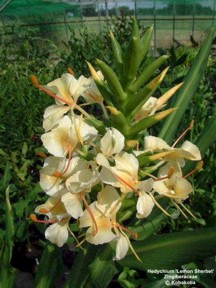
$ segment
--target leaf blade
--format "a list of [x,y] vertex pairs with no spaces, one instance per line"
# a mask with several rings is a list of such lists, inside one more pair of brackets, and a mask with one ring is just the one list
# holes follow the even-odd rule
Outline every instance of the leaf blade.
[[210,228],[206,228],[189,231],[180,232],[169,234],[158,235],[151,237],[146,240],[138,242],[133,243],[133,247],[143,262],[142,263],[136,260],[134,256],[131,252],[123,259],[118,263],[125,265],[129,267],[143,270],[152,269],[172,269],[177,268],[184,264],[205,258],[216,254],[216,248],[215,244],[216,234],[216,227],[212,227]]
[[215,29],[211,29],[207,38],[205,42],[199,51],[192,66],[185,79],[184,84],[178,92],[177,92],[173,107],[178,107],[178,112],[171,115],[167,118],[163,125],[161,131],[160,129],[159,137],[164,139],[166,142],[171,143],[176,132],[179,124],[197,88],[206,68],[209,54],[214,36]]

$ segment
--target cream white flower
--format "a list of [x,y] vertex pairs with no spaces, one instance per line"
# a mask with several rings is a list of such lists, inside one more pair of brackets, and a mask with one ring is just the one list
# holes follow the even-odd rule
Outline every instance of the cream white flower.
[[[78,80],[72,75],[68,73],[65,73],[59,78],[49,83],[45,86],[47,88],[54,93],[64,100],[68,101],[69,102],[77,102],[77,101],[79,97],[85,90],[88,87],[89,83],[89,79],[85,78],[84,76],[80,76]],[[57,105],[58,104],[63,104],[65,103],[59,100],[56,100]]]
[[84,165],[83,161],[77,157],[73,157],[73,159],[66,159],[68,158],[49,156],[51,157],[46,158],[44,164],[44,165],[40,172],[40,185],[44,192],[51,196],[54,196],[65,187],[65,183],[63,182],[73,173],[75,173],[78,169],[82,169]]
[[46,109],[44,115],[43,127],[45,131],[46,132],[50,130],[56,126],[57,125],[58,125],[60,119],[62,119],[64,115],[65,114],[70,110],[70,106],[60,105],[52,105],[47,108]]
[[137,158],[132,154],[130,154],[126,152],[122,152],[112,157],[115,161],[115,166],[111,166],[109,162],[105,156],[103,154],[99,153],[96,158],[96,162],[101,166],[103,167],[101,171],[100,176],[101,181],[112,186],[120,188],[121,192],[125,193],[129,192],[134,191],[139,188],[138,173],[139,164]]
[[163,151],[170,152],[164,158],[164,159],[169,160],[175,160],[183,158],[188,160],[197,161],[201,160],[201,155],[199,150],[198,147],[189,141],[185,141],[181,147],[179,148],[175,148],[170,146],[162,139],[158,137],[150,136],[146,136],[144,139],[144,152],[150,151],[153,152]]
[[41,214],[45,215],[50,218],[49,219],[61,221],[63,219],[68,217],[69,216],[66,210],[65,209],[64,205],[61,201],[61,197],[49,197],[47,201],[43,204],[40,205],[36,207],[35,211],[37,214]]
[[119,233],[117,238],[116,253],[116,254],[113,260],[118,260],[116,261],[123,259],[126,255],[129,249],[129,240],[126,236],[121,233]]
[[62,220],[51,225],[46,229],[45,234],[45,238],[49,240],[51,243],[55,244],[59,247],[62,247],[66,242],[68,238],[69,233],[68,232],[68,220]]
[[[91,77],[88,79],[90,80],[89,85],[82,94],[87,103],[101,103],[103,102],[103,98],[95,83],[94,79]],[[100,79],[103,80],[104,77],[103,76],[101,72],[102,71],[97,71],[97,74]]]
[[82,168],[68,178],[66,182],[66,186],[69,191],[73,193],[78,193],[82,191],[88,192],[91,191],[92,186],[96,184],[98,180],[99,174],[98,168],[94,161],[89,161],[82,160],[83,162]]
[[79,194],[75,194],[67,191],[61,198],[62,203],[63,203],[66,210],[68,214],[74,218],[75,219],[77,219],[83,215],[83,208],[82,200]]
[[100,144],[101,150],[104,156],[109,157],[113,155],[114,154],[119,153],[123,150],[125,143],[125,139],[124,137],[117,129],[112,127],[112,128],[107,129],[107,131],[103,137],[101,139]]
[[145,218],[149,216],[154,206],[154,201],[153,201],[151,196],[147,193],[150,193],[153,188],[154,180],[150,178],[149,179],[142,181],[142,186],[140,186],[139,195],[136,207],[137,208],[137,212],[136,217],[140,219],[143,218]]
[[[83,216],[79,220],[81,228],[85,227],[89,227],[86,233],[86,237],[87,241],[95,245],[107,243],[111,241],[117,237],[112,231],[113,226],[113,222],[115,222],[117,210],[121,207],[120,206],[112,211],[114,206],[120,197],[114,187],[106,186],[98,195],[98,202],[93,202],[89,207],[93,216],[95,220],[93,222],[90,213],[89,215],[89,210],[85,209]],[[96,225],[98,227],[95,227],[95,223]]]
[[[62,75],[62,77],[55,80],[49,83],[45,87],[50,91],[56,94],[56,105],[52,105],[48,107],[45,111],[44,116],[43,127],[47,133],[48,131],[57,125],[59,120],[62,119],[63,115],[66,114],[77,101],[80,96],[83,92],[88,86],[91,81],[82,76],[77,80],[72,74],[67,73]],[[64,105],[67,104],[67,106]]]
[[94,222],[90,216],[89,210],[85,209],[83,216],[79,219],[81,228],[85,227],[89,227],[86,233],[86,240],[94,245],[98,245],[110,242],[114,240],[118,241],[117,242],[116,249],[116,255],[115,260],[119,260],[123,258],[126,254],[129,248],[129,240],[126,235],[123,235],[121,231],[122,226],[116,223],[116,214],[121,207],[121,203],[118,203],[119,199],[119,196],[115,188],[107,186],[98,193],[98,197],[97,201],[92,203],[89,207],[94,218]]
[[193,188],[189,181],[183,178],[182,175],[181,170],[176,168],[177,166],[173,169],[174,172],[169,176],[171,165],[167,164],[159,170],[158,176],[158,180],[154,182],[153,187],[156,192],[162,195],[166,196],[170,198],[179,200],[183,200],[187,199],[189,195],[193,190]]
[[180,158],[189,159],[187,160],[197,161],[201,160],[201,156],[200,151],[197,146],[192,143],[189,141],[185,141],[181,147],[179,148],[174,148],[175,150],[170,156],[171,159]]
[[60,197],[51,197],[43,204],[38,206],[35,210],[36,213],[45,215],[50,218],[48,219],[50,220],[36,220],[36,222],[48,223],[52,223],[45,231],[45,235],[46,239],[60,247],[67,241],[68,237],[68,223],[70,219],[70,214],[69,216],[62,202]]
[[158,137],[152,136],[148,136],[144,137],[144,151],[149,151],[151,152],[160,151],[164,149],[170,149],[170,146],[162,139]]
[[44,134],[41,137],[44,146],[48,151],[48,152],[57,157],[63,157],[67,155],[70,151],[74,151],[75,148],[83,144],[84,142],[89,141],[97,135],[97,130],[93,127],[89,126],[83,119],[82,116],[77,116],[73,117],[73,119],[68,116],[64,116],[59,122],[58,126],[51,131]]

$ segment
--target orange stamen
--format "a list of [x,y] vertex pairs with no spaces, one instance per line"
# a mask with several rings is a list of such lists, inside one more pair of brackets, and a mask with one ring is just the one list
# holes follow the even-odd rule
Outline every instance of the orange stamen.
[[202,169],[203,165],[203,161],[200,161],[199,165],[194,169],[183,177],[185,179],[192,175],[197,171],[200,171]]
[[87,92],[86,90],[86,92],[90,98],[91,98],[95,101],[98,102],[102,102],[100,97],[95,94],[88,92],[90,91]]
[[168,172],[168,178],[171,178],[175,171],[175,168],[171,167]]
[[116,174],[114,174],[117,179],[121,181],[119,182],[121,182],[130,188],[133,192],[137,192],[137,190],[126,181]]
[[59,100],[66,104],[70,106],[72,106],[74,103],[65,99],[62,99],[62,98],[51,91],[43,86],[39,84],[37,77],[34,74],[33,76],[32,74],[31,79],[35,87],[46,93],[48,95],[55,99]]
[[[42,208],[38,211],[41,213],[46,214],[50,212],[50,211],[45,208]],[[32,215],[34,215],[33,213]]]
[[83,192],[80,192],[80,195],[88,212],[89,212],[90,216],[91,217],[95,227],[95,230],[93,234],[95,236],[97,234],[98,230],[97,222],[96,221],[93,213],[92,212],[92,211],[87,202],[85,196]]
[[138,234],[137,233],[132,231],[125,227],[119,224],[120,223],[113,222],[113,224],[112,222],[113,226],[117,227],[127,232],[132,235],[133,238],[137,240],[138,238]]
[[50,223],[54,223],[58,221],[56,220],[41,220],[37,219],[36,215],[32,214],[30,214],[30,219],[35,222],[40,223],[49,224]]
[[175,168],[171,167],[168,172],[168,175],[160,178],[154,179],[155,181],[159,181],[171,178],[175,171]]
[[46,214],[53,211],[61,202],[61,200],[58,200],[60,201],[56,201],[58,202],[52,207],[48,210],[49,209],[44,208],[40,208],[39,212]]
[[72,160],[72,156],[73,150],[71,146],[69,146],[68,149],[68,158],[69,158],[67,162],[67,164],[64,170],[62,171],[64,172],[55,171],[53,174],[53,176],[58,177],[62,177],[68,170],[70,166]]
[[70,73],[73,77],[75,75],[73,70],[69,67],[68,68],[69,75]]
[[38,80],[36,76],[34,75],[32,75],[31,78],[31,80],[35,87],[38,88],[39,86]]
[[36,153],[36,155],[42,158],[47,158],[47,156],[44,152],[40,152],[40,151]]
[[175,147],[178,142],[186,135],[186,133],[192,129],[194,125],[194,120],[192,120],[189,126],[178,138],[174,143],[172,146],[173,147]]
[[153,180],[156,181],[160,181],[170,178],[167,176],[166,176],[159,178]]

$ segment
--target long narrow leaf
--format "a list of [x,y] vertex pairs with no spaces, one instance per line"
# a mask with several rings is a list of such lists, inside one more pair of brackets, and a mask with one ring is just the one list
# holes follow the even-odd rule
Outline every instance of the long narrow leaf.
[[131,137],[135,137],[136,134],[146,129],[151,126],[160,121],[169,115],[169,114],[174,112],[175,110],[175,108],[171,108],[166,110],[165,110],[154,115],[146,117],[136,124],[129,129],[128,130],[127,135]]
[[[207,150],[216,140],[216,109],[215,112],[213,116],[209,118],[207,122],[203,131],[199,137],[195,142],[195,143],[199,148],[202,154],[204,154]],[[191,170],[194,166],[194,163],[189,161],[184,169],[185,173],[186,173]]]
[[38,288],[50,288],[54,287],[56,281],[61,274],[63,270],[63,264],[61,256],[61,253],[59,248],[53,245],[48,243],[45,248],[42,256],[36,276],[35,281],[35,287]]
[[84,252],[80,250],[76,257],[71,270],[69,276],[68,280],[64,288],[72,288],[70,287],[76,288],[85,287],[89,277],[89,266],[93,261],[95,257],[97,250],[97,246],[91,245],[89,244],[85,246],[86,250],[86,252]]
[[164,123],[160,132],[159,136],[169,143],[171,143],[173,139],[178,128],[180,122],[183,117],[185,112],[188,107],[191,100],[195,92],[204,73],[207,65],[208,58],[215,32],[215,29],[211,29],[207,38],[196,57],[194,62],[184,81],[184,84],[178,92],[175,97],[174,107],[178,107],[178,111],[169,116]]
[[108,287],[109,284],[114,276],[118,271],[116,268],[115,263],[112,259],[113,257],[113,249],[108,245],[104,245],[97,248],[99,248],[94,260],[89,267],[90,269],[90,277],[91,281],[95,288],[101,288]]
[[202,260],[203,258],[212,256],[216,255],[216,247],[215,243],[216,239],[216,226],[211,228],[199,229],[192,231],[179,232],[177,233],[159,235],[151,237],[146,240],[133,243],[133,246],[136,252],[142,260],[142,263],[137,260],[131,252],[124,259],[120,261],[120,264],[130,267],[143,270],[152,269],[173,269],[178,268],[182,265],[198,260]]
[[14,227],[14,223],[12,209],[10,202],[9,194],[10,192],[10,186],[8,186],[5,193],[6,199],[6,227],[4,243],[2,249],[1,247],[0,256],[1,263],[0,268],[0,287],[6,287],[10,288],[14,287],[14,283],[17,272],[17,270],[13,268],[10,264],[11,259],[12,255],[13,247],[14,242],[13,241],[15,231]]

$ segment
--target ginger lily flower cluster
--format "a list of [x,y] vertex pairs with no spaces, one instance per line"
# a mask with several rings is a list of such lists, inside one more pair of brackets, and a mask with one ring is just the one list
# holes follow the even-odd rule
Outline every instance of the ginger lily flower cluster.
[[[47,156],[40,172],[40,185],[47,196],[46,202],[38,206],[30,217],[34,221],[46,224],[45,238],[62,248],[71,235],[78,246],[82,248],[82,244],[86,241],[94,245],[109,243],[115,248],[114,260],[120,260],[125,257],[129,248],[137,259],[141,261],[138,254],[134,249],[131,240],[139,238],[138,234],[133,231],[134,220],[140,223],[151,214],[153,209],[159,209],[169,217],[169,206],[173,206],[180,211],[183,217],[196,216],[182,203],[189,198],[194,189],[187,179],[203,165],[199,165],[185,176],[183,168],[187,161],[201,161],[200,149],[189,141],[180,142],[193,125],[189,126],[171,146],[162,139],[153,135],[149,135],[148,128],[167,117],[171,113],[177,113],[176,108],[165,109],[167,102],[184,83],[177,84],[156,99],[154,93],[166,75],[168,68],[164,69],[160,74],[154,78],[154,74],[166,60],[167,56],[162,56],[153,61],[151,65],[145,62],[150,45],[153,28],[149,27],[142,37],[135,19],[127,48],[120,45],[111,32],[111,40],[115,70],[101,60],[96,60],[98,71],[89,63],[87,63],[92,76],[87,78],[82,75],[77,79],[71,69],[60,77],[44,86],[39,84],[36,76],[31,76],[34,85],[54,99],[56,103],[45,109],[43,125],[44,133],[41,138]],[[170,204],[166,207],[161,204],[161,198],[166,198]],[[126,223],[130,224],[129,230]]]
[[[115,260],[123,259],[130,247],[135,256],[139,259],[130,242],[129,237],[136,238],[140,236],[130,230],[122,223],[118,223],[118,216],[124,202],[131,198],[135,199],[136,211],[133,217],[140,219],[148,217],[151,213],[155,205],[169,215],[160,205],[157,199],[159,197],[168,197],[182,212],[182,202],[188,198],[194,188],[181,172],[186,160],[199,161],[201,157],[198,147],[186,140],[180,148],[176,148],[176,143],[170,147],[164,140],[154,136],[144,136],[144,146],[137,149],[131,148],[121,130],[108,124],[102,132],[90,121],[92,117],[82,107],[83,102],[89,105],[99,105],[105,118],[109,117],[109,112],[105,106],[105,102],[93,79],[82,76],[77,80],[72,74],[66,73],[60,78],[51,82],[45,86],[39,85],[37,81],[33,79],[37,86],[55,99],[56,103],[45,110],[43,126],[45,133],[40,137],[48,154],[40,173],[40,186],[48,197],[47,201],[36,208],[35,213],[39,215],[44,215],[44,220],[38,220],[35,214],[31,214],[32,220],[39,222],[46,223],[48,226],[45,232],[45,237],[50,241],[60,247],[67,242],[69,235],[73,235],[78,243],[79,235],[83,236],[82,242],[87,241],[92,244],[97,245],[111,242],[115,244],[116,250]],[[134,123],[150,114],[157,100],[151,97],[134,117]],[[76,221],[81,231],[76,237],[70,228],[71,221]],[[138,160],[144,156],[150,160],[144,168]],[[154,173],[148,172],[150,167]],[[102,74],[98,73],[102,79]]]

